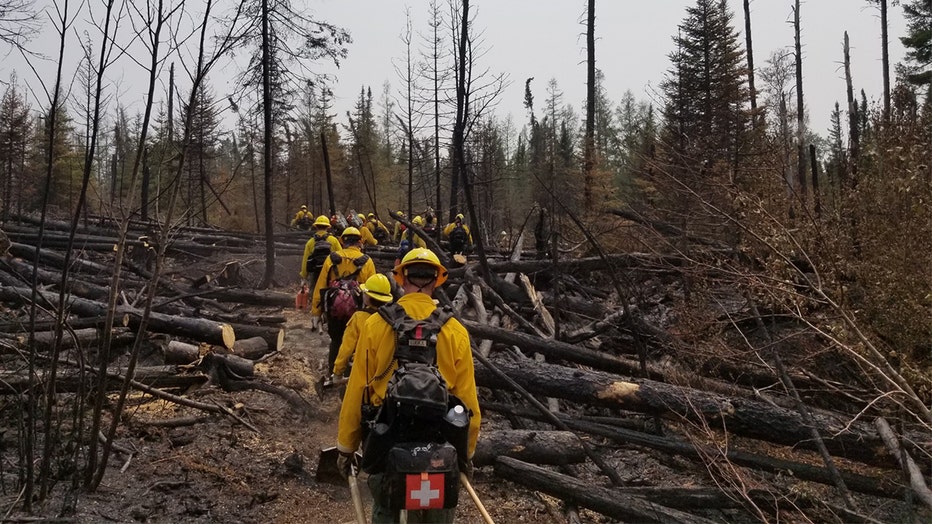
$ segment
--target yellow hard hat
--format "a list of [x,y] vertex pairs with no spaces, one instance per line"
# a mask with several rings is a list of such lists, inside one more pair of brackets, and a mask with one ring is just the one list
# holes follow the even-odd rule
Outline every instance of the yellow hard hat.
[[364,214],[361,213],[357,215],[357,216],[360,221],[365,222],[366,218]]
[[391,302],[393,297],[391,293],[391,285],[386,275],[381,273],[376,273],[367,279],[365,283],[360,285],[360,289],[370,297],[381,302]]
[[306,210],[307,208],[307,206],[305,205],[301,205],[300,209],[302,210]]
[[350,226],[343,230],[342,235],[341,233],[341,238],[352,236],[361,237],[360,231],[356,227]]
[[416,215],[412,221],[413,225],[422,226],[423,224],[423,219],[419,214],[417,217]]
[[370,219],[374,219],[376,218],[375,214],[370,212],[367,216]]
[[459,214],[457,214],[455,218],[461,220],[461,221],[465,219],[464,215],[461,213]]
[[318,226],[331,227],[331,223],[329,219],[326,216],[322,215],[317,217],[313,225],[316,227]]
[[436,286],[440,286],[447,280],[448,272],[434,252],[426,248],[414,248],[407,253],[402,260],[393,270],[394,277],[397,283],[403,284],[406,268],[411,265],[418,264],[426,264],[435,267],[437,271],[436,276]]

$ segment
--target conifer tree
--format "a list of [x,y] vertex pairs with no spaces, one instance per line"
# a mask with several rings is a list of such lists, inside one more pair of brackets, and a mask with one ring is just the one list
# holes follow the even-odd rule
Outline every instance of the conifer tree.
[[22,197],[21,193],[24,182],[25,156],[29,139],[30,122],[29,113],[29,107],[18,86],[15,74],[11,79],[0,101],[0,219],[7,221],[16,204],[20,213],[22,209]]
[[697,0],[694,6],[687,8],[687,16],[679,27],[679,33],[674,39],[677,49],[670,57],[672,63],[668,78],[662,84],[667,103],[664,111],[669,133],[680,139],[673,142],[682,144],[681,154],[696,164],[708,166],[717,163],[735,164],[747,121],[745,106],[747,101],[746,72],[744,53],[733,25],[733,15],[724,0]]
[[918,87],[925,92],[926,104],[932,104],[932,3],[928,0],[911,0],[903,3],[902,7],[907,26],[906,35],[900,38],[903,45],[906,50],[903,63],[898,66],[898,74],[911,84]]
[[746,70],[744,52],[733,24],[733,16],[725,0],[696,0],[695,5],[687,9],[687,14],[674,38],[676,49],[670,56],[672,65],[667,77],[661,85],[665,98],[662,160],[667,164],[656,171],[659,198],[653,201],[669,214],[665,219],[674,222],[686,236],[690,230],[712,237],[728,236],[727,241],[735,241],[738,230],[724,230],[717,218],[708,215],[707,201],[728,213],[732,203],[730,197],[731,189],[739,178],[742,147],[746,145],[748,133]]

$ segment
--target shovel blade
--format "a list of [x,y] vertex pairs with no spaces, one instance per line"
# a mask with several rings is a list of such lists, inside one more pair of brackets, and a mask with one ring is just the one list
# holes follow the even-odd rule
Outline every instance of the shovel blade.
[[319,400],[323,401],[326,392],[344,385],[349,381],[348,377],[338,377],[331,380],[331,377],[325,375],[319,379],[314,385]]
[[347,486],[347,480],[341,475],[336,463],[339,456],[339,450],[335,447],[330,447],[322,450],[320,453],[315,479],[317,482],[321,482],[343,486]]

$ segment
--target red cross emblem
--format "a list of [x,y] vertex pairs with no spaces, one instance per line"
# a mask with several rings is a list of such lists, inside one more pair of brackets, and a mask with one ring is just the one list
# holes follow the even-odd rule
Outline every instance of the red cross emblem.
[[423,473],[406,475],[406,490],[405,509],[409,510],[428,509],[442,509],[444,506],[444,474],[440,473],[436,474],[430,474],[426,472]]

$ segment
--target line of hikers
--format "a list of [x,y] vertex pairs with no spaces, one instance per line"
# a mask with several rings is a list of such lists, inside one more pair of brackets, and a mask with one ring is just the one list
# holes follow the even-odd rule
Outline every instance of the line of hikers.
[[[401,259],[413,247],[427,247],[427,243],[422,236],[409,230],[402,221],[396,221],[392,232],[373,212],[366,215],[351,210],[346,216],[336,214],[328,218],[323,214],[312,220],[306,205],[302,205],[291,223],[292,227],[314,231],[314,235],[306,245],[305,259],[307,259],[309,247],[315,238],[322,238],[325,231],[338,239],[347,227],[356,227],[360,232],[363,248],[368,246],[398,244],[397,260]],[[451,256],[464,255],[472,251],[473,245],[473,236],[463,214],[457,214],[452,221],[442,228],[438,228],[438,220],[433,210],[429,207],[424,214],[415,216],[410,222],[422,230],[425,235],[446,241],[446,245]],[[402,218],[407,218],[403,212],[399,212]]]
[[[371,258],[363,252],[362,228],[350,225],[342,229],[338,240],[328,233],[330,220],[321,215],[314,221],[315,235],[307,244],[300,274],[306,283],[313,282],[311,306],[312,331],[326,324],[330,342],[327,362],[330,383],[348,375],[340,413],[337,442],[338,468],[345,477],[355,476],[359,469],[369,474],[368,483],[374,499],[372,522],[399,522],[403,510],[406,522],[453,522],[462,473],[469,479],[481,420],[469,335],[448,307],[439,307],[432,294],[446,281],[448,272],[434,252],[424,247],[413,247],[395,264],[390,276],[377,272]],[[412,223],[420,227],[423,220],[418,216]],[[319,251],[322,259],[319,264],[314,254]]]

